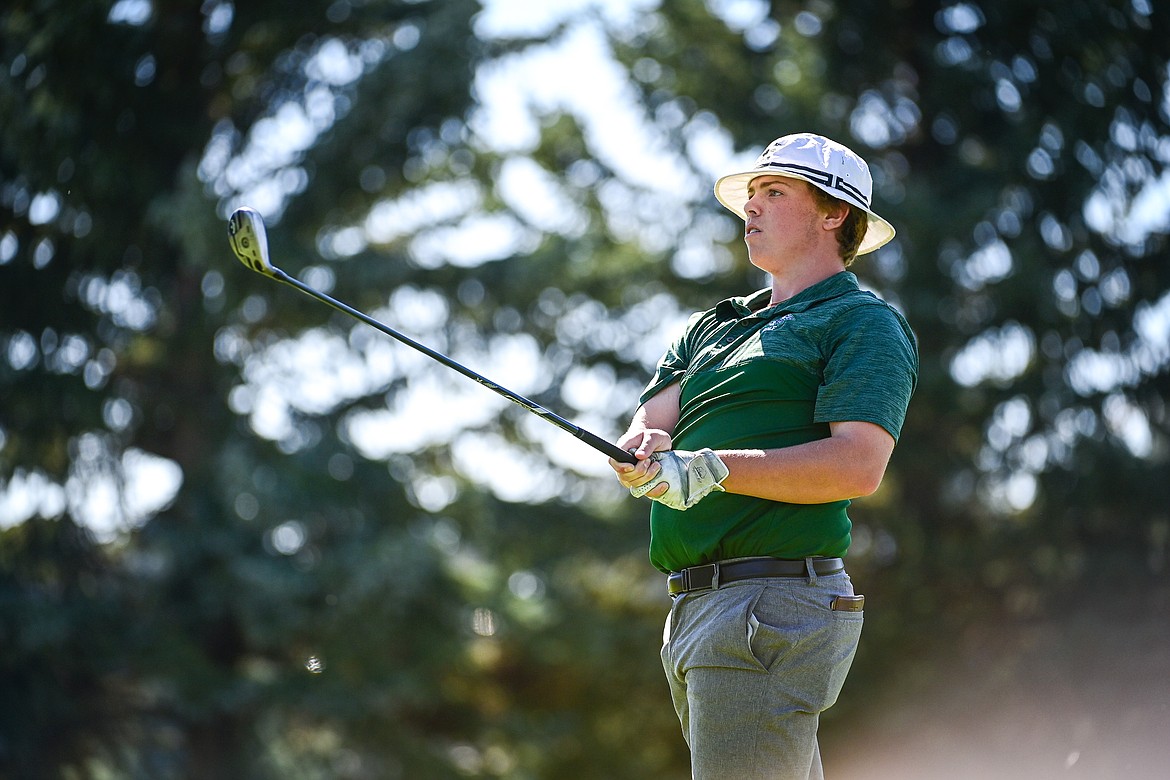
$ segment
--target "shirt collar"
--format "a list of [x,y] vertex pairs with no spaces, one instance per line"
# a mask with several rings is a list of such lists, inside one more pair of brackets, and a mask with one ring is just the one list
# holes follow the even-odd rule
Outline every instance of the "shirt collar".
[[860,289],[857,278],[851,271],[841,271],[809,287],[792,297],[773,306],[767,306],[772,291],[766,288],[747,296],[729,298],[717,303],[714,311],[718,320],[740,319],[752,316],[769,318],[782,314],[800,312],[826,300]]

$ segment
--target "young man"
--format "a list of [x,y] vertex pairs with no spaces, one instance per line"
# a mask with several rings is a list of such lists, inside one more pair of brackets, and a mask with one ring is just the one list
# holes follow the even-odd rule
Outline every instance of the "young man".
[[637,466],[610,461],[621,483],[635,495],[652,498],[650,559],[665,574],[673,601],[661,655],[697,780],[822,778],[816,733],[820,714],[835,702],[854,656],[861,630],[863,597],[855,595],[842,560],[850,544],[849,501],[877,490],[897,439],[917,377],[916,339],[902,316],[874,295],[860,290],[855,276],[846,270],[856,255],[873,251],[894,237],[893,227],[871,210],[872,181],[867,164],[848,148],[816,134],[783,136],[769,145],[751,169],[719,178],[715,197],[744,220],[749,261],[771,275],[771,287],[744,298],[730,298],[695,316],[662,358],[628,430],[617,444],[637,457]]

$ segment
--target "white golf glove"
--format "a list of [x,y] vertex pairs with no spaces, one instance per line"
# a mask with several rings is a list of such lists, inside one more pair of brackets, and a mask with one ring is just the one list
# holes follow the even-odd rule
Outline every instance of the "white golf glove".
[[652,480],[638,487],[630,488],[631,496],[641,497],[662,483],[670,485],[665,495],[651,499],[677,510],[685,510],[713,491],[724,491],[720,484],[729,474],[728,468],[712,450],[706,448],[693,452],[672,450],[655,452],[651,457],[660,464],[661,470]]

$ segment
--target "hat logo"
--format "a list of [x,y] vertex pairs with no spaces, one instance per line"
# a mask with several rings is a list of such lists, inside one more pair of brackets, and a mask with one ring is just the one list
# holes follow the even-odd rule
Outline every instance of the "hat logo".
[[840,176],[827,171],[789,163],[777,162],[769,160],[761,162],[761,167],[773,168],[791,172],[829,188],[843,192],[867,207],[870,205],[869,200],[862,191]]

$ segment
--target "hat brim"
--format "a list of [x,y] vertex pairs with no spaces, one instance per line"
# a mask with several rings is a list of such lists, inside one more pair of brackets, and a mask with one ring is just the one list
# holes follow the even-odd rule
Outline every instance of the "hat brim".
[[717,180],[714,189],[714,194],[719,202],[746,222],[745,206],[748,199],[747,189],[752,180],[761,176],[781,176],[805,181],[832,196],[846,203],[865,212],[867,216],[867,229],[856,254],[861,255],[874,251],[892,240],[896,234],[894,227],[887,221],[858,200],[841,197],[841,191],[834,192],[816,180],[786,171],[777,171],[759,168],[748,171],[726,175]]

